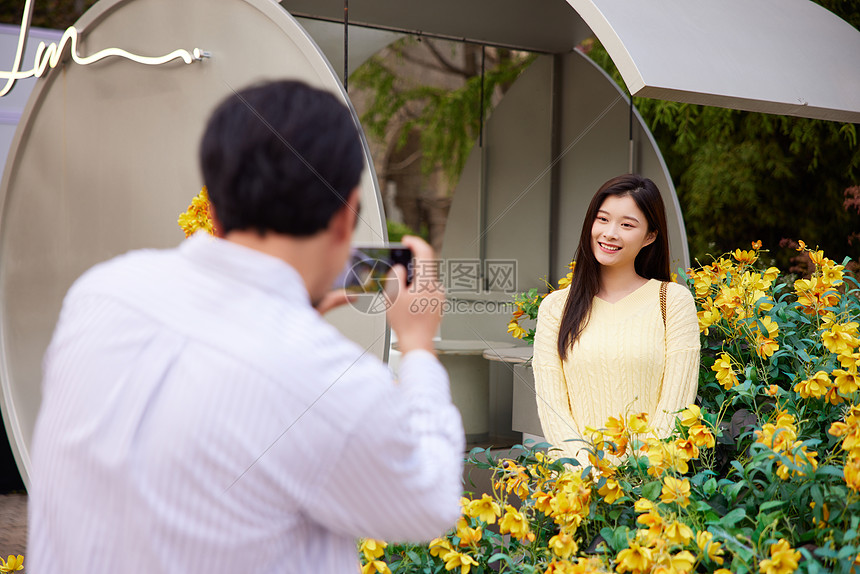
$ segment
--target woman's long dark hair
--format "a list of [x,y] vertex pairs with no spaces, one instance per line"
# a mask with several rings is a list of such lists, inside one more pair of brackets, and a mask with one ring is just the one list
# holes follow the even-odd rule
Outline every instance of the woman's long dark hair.
[[626,174],[614,178],[604,183],[594,196],[586,213],[575,258],[576,266],[570,287],[570,291],[561,318],[558,339],[558,353],[563,360],[586,326],[588,321],[593,300],[600,288],[600,265],[597,261],[592,250],[591,231],[598,212],[607,196],[630,196],[646,217],[649,232],[657,231],[655,240],[640,250],[634,262],[636,273],[647,279],[670,280],[668,236],[664,204],[656,186],[650,179],[635,175]]

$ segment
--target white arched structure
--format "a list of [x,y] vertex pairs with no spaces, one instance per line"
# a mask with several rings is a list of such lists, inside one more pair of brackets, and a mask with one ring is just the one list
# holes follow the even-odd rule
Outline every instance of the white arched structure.
[[[28,447],[40,401],[41,358],[50,339],[66,289],[84,271],[96,263],[135,248],[175,246],[184,237],[176,222],[202,184],[197,163],[197,147],[205,122],[217,103],[233,91],[263,79],[296,78],[327,90],[349,103],[338,76],[305,30],[276,3],[266,0],[103,0],[86,13],[76,25],[81,35],[80,52],[83,56],[112,46],[145,55],[197,48],[211,52],[211,58],[190,64],[175,62],[161,66],[148,66],[112,57],[88,66],[70,63],[68,56],[36,84],[18,127],[0,187],[0,387],[0,403],[7,432],[25,484],[29,475]],[[365,171],[362,182],[362,210],[355,240],[384,242],[386,234],[380,197],[370,155],[365,144]],[[387,331],[383,315],[362,315],[343,307],[330,320],[379,357],[388,353]]]

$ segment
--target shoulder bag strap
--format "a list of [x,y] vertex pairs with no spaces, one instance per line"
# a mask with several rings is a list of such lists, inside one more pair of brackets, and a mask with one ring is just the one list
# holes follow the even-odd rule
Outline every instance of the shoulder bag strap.
[[661,282],[660,291],[660,300],[662,317],[664,328],[665,330],[667,318],[667,290],[668,282],[663,281],[665,282]]
[[666,324],[667,324],[667,290],[668,282],[662,281],[660,287],[660,299],[661,311],[664,328],[664,358],[663,371],[661,374],[660,383],[658,391],[658,397],[662,395],[663,381],[666,365],[665,365],[667,349]]

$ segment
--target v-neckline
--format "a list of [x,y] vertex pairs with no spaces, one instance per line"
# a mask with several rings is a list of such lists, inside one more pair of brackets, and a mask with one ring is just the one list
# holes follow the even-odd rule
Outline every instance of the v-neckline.
[[656,280],[654,279],[649,279],[642,285],[615,302],[611,302],[604,299],[596,295],[594,298],[602,304],[613,306],[615,306],[627,300],[644,289]]

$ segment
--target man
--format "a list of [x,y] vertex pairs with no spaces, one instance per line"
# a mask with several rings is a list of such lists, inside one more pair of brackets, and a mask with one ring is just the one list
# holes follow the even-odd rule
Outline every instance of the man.
[[[358,572],[355,537],[428,540],[452,525],[459,513],[463,432],[458,412],[451,403],[446,373],[431,351],[443,295],[439,289],[422,289],[421,297],[437,297],[436,305],[412,305],[420,295],[405,287],[405,269],[396,269],[400,290],[387,314],[404,353],[397,383],[384,365],[325,323],[318,311],[347,260],[359,206],[358,184],[363,164],[359,138],[348,110],[329,93],[284,80],[251,88],[228,98],[212,115],[201,142],[201,163],[220,239],[198,234],[173,250],[132,252],[91,269],[69,290],[45,362],[43,401],[34,436],[28,571],[34,573],[231,572]],[[433,258],[432,250],[418,238],[405,238],[418,260]],[[413,281],[433,281],[418,274]]]

